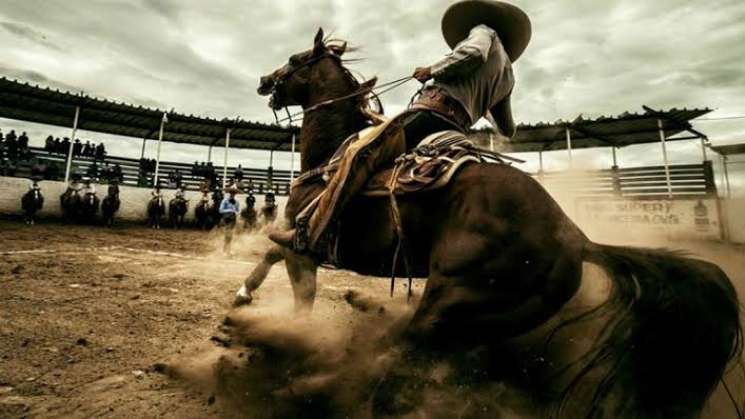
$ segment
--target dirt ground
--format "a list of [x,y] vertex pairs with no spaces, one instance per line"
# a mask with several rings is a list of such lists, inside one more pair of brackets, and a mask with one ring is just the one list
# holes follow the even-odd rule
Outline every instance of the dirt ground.
[[[29,227],[14,219],[0,219],[0,417],[155,417],[204,418],[242,415],[215,401],[215,395],[196,386],[184,385],[153,371],[153,365],[189,353],[208,350],[211,338],[230,308],[234,292],[254,265],[267,242],[260,235],[242,236],[236,240],[236,252],[231,259],[222,255],[220,233],[191,230],[153,230],[131,224],[108,229],[95,226],[72,226],[49,221]],[[338,320],[354,314],[341,297],[348,288],[358,288],[382,297],[388,294],[389,281],[368,279],[343,271],[321,270],[319,277],[320,286],[315,316],[333,316]],[[745,295],[745,249],[721,244],[678,244],[724,267],[735,283],[741,295]],[[258,310],[268,302],[284,304],[291,311],[291,291],[283,265],[273,270],[250,310]],[[405,298],[405,281],[397,282],[396,298]],[[718,407],[707,416],[722,417]],[[423,288],[423,281],[415,281],[415,291]],[[723,398],[719,391],[715,397],[718,406]]]

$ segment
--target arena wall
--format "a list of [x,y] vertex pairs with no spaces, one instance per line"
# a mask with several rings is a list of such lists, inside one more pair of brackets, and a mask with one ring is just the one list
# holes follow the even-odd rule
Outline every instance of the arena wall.
[[699,199],[648,199],[642,200],[620,199],[579,199],[575,201],[575,219],[588,235],[599,237],[611,235],[633,238],[655,237],[669,239],[698,240],[721,240],[723,235],[718,199],[703,197]]
[[[144,222],[146,218],[146,205],[150,198],[151,189],[127,186],[120,186],[120,193],[121,207],[115,219],[139,222]],[[21,198],[28,189],[30,184],[28,179],[9,177],[0,177],[0,214],[7,215],[22,215]],[[45,200],[43,209],[39,212],[38,217],[61,218],[61,211],[59,197],[68,188],[64,182],[48,181],[43,181],[39,183]],[[196,191],[186,191],[186,197],[190,200],[187,220],[194,220],[194,207],[202,194]],[[167,202],[174,197],[176,190],[164,188],[162,191]],[[96,185],[98,198],[101,199],[105,196],[107,185]],[[279,196],[277,201],[281,215],[287,198]],[[258,209],[264,204],[264,195],[256,195],[256,208]],[[245,195],[238,196],[242,206],[245,205]]]
[[728,238],[732,242],[745,244],[745,198],[737,198],[733,199],[724,200],[724,209],[726,216],[726,222]]

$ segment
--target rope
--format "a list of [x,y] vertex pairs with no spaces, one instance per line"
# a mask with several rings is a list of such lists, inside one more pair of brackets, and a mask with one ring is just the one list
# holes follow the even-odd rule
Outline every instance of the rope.
[[404,164],[398,163],[392,172],[388,187],[389,191],[389,197],[391,205],[391,212],[394,223],[397,236],[397,244],[394,253],[392,265],[390,292],[390,296],[393,297],[399,253],[403,253],[403,260],[408,280],[407,299],[409,303],[412,295],[412,283],[413,281],[410,269],[408,257],[405,246],[405,239],[400,216],[400,212],[395,194],[395,187],[397,179]]

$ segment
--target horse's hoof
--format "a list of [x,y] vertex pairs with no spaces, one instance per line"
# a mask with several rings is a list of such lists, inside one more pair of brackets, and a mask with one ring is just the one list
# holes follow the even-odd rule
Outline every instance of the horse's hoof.
[[251,304],[253,299],[252,295],[246,291],[246,288],[244,284],[239,290],[236,294],[233,303],[233,307],[239,307]]

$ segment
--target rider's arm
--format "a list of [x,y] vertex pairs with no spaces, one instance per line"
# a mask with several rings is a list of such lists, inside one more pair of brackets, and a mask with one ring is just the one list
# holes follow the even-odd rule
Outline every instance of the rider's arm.
[[473,28],[470,33],[468,38],[457,45],[454,50],[438,62],[431,66],[431,73],[434,78],[446,79],[458,76],[469,72],[486,62],[492,44],[497,35],[495,31],[484,25],[480,25]]

